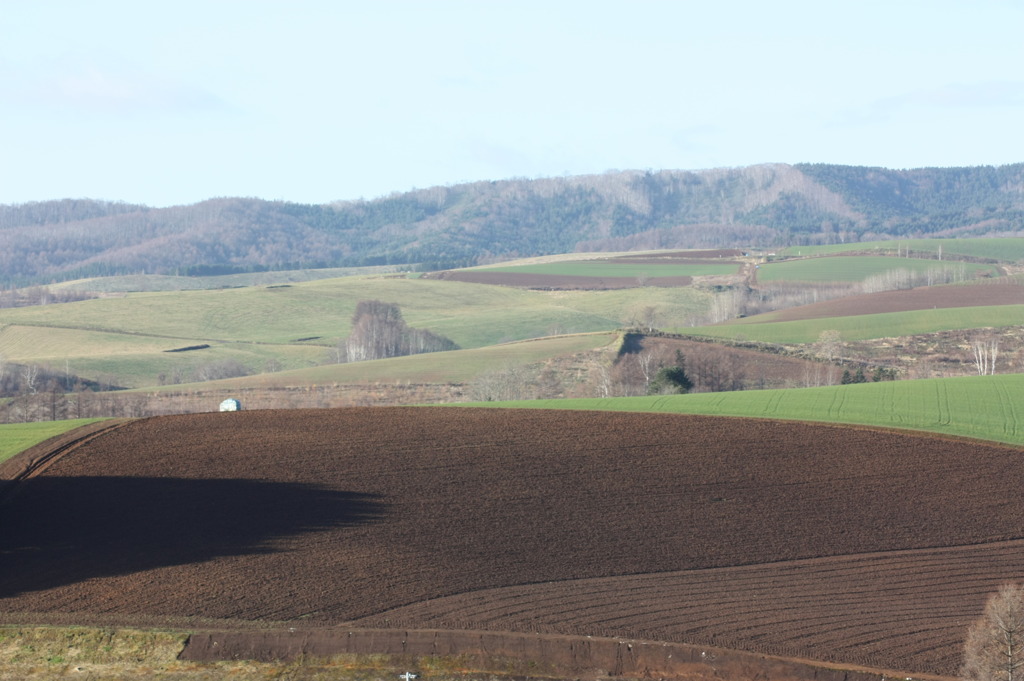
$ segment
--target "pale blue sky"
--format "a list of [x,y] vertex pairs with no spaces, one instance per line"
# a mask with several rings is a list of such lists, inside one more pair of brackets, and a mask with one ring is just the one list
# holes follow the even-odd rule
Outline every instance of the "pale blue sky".
[[190,203],[217,196],[245,196],[318,203],[476,180],[597,173],[613,169],[698,169],[772,162],[820,162],[901,168],[1024,163],[1024,2],[1016,0],[660,1],[557,0],[380,2],[216,0],[0,0],[0,204],[82,196],[163,206]]

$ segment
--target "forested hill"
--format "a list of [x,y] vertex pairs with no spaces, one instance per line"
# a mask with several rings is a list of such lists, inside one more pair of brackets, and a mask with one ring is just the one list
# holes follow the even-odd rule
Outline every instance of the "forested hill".
[[990,167],[896,170],[849,166],[778,164],[702,171],[616,172],[585,176],[481,182],[407,192],[373,200],[314,205],[235,198],[212,199],[193,205],[160,209],[88,200],[63,200],[0,207],[0,286],[121,273],[208,274],[285,268],[417,263],[425,269],[470,264],[508,257],[579,251],[789,245],[921,236],[1016,235],[1024,233],[1024,164]]

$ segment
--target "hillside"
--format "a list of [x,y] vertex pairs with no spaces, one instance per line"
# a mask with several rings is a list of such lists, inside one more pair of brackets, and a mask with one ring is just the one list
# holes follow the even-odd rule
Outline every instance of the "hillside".
[[193,205],[159,209],[116,203],[65,200],[0,207],[0,285],[10,286],[116,274],[218,274],[298,268],[414,264],[423,269],[436,269],[520,256],[571,252],[665,248],[772,247],[928,236],[989,236],[1018,234],[1024,227],[1024,164],[999,167],[923,169],[901,171],[860,167],[774,164],[742,168],[699,171],[611,172],[602,175],[481,182],[406,192],[374,200],[315,205],[222,197]]
[[[1024,294],[1015,265],[953,260],[953,246],[979,252],[988,238],[951,240],[943,259],[868,252],[817,257],[748,257],[732,249],[563,254],[422,275],[362,270],[311,270],[196,277],[137,275],[70,282],[51,290],[92,290],[86,300],[0,309],[0,397],[13,398],[0,405],[0,421],[155,414],[207,408],[225,391],[245,391],[246,406],[347,406],[501,399],[644,395],[655,365],[660,366],[682,354],[696,392],[828,385],[861,368],[868,378],[955,376],[976,372],[971,342],[982,335],[1000,343],[997,372],[1017,371],[1023,340],[1017,330]],[[354,311],[368,299],[397,305],[408,328],[448,338],[460,351],[344,364],[341,349],[354,329]],[[634,348],[617,352],[610,334],[641,328],[650,338]],[[824,362],[815,345],[824,331],[839,335],[842,351]],[[1024,238],[996,239],[1008,256],[1020,252]],[[924,255],[943,239],[916,240],[914,251]],[[116,388],[144,390],[151,396],[121,393]]]
[[955,674],[966,624],[979,612],[984,597],[1002,581],[1017,576],[1024,515],[1018,493],[1024,462],[1015,449],[971,441],[801,423],[675,415],[435,408],[262,411],[153,418],[127,422],[75,447],[21,486],[4,509],[0,610],[55,622],[176,623],[194,628],[212,620],[224,626],[437,628],[584,634],[694,643],[924,673]]

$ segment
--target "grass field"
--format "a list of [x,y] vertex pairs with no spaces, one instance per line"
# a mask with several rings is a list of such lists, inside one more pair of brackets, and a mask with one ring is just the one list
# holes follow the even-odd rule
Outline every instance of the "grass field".
[[1024,318],[1024,304],[980,307],[935,309],[781,322],[760,322],[757,316],[734,320],[722,325],[676,329],[678,332],[712,337],[759,341],[780,344],[798,344],[815,342],[824,330],[838,330],[844,340],[863,340],[931,333],[940,331],[979,328],[992,328],[1019,325]]
[[97,331],[82,329],[11,324],[6,326],[0,326],[0,347],[6,359],[14,362],[29,361],[61,361],[72,352],[75,357],[105,357],[163,351],[192,343],[190,339],[149,336],[133,333]]
[[[0,310],[0,353],[11,362],[48,364],[55,370],[128,387],[156,385],[158,375],[187,372],[204,363],[232,358],[258,373],[270,365],[290,370],[329,362],[333,347],[348,334],[355,306],[360,300],[375,299],[398,304],[408,325],[442,334],[467,349],[554,335],[609,331],[628,325],[649,307],[665,325],[707,308],[709,294],[689,288],[635,289],[609,291],[530,291],[506,287],[400,277],[350,277],[280,286],[162,293],[141,293],[65,304]],[[197,352],[169,353],[165,350],[203,344],[212,348]]]
[[757,277],[760,282],[788,281],[793,282],[831,282],[835,281],[852,282],[862,281],[868,277],[899,269],[908,270],[919,273],[944,267],[964,267],[966,276],[972,277],[982,273],[995,274],[994,266],[974,263],[959,263],[941,262],[931,259],[907,258],[898,258],[882,256],[832,256],[766,263],[759,268]]
[[46,440],[61,434],[69,430],[101,420],[95,419],[81,419],[32,423],[0,424],[0,462],[7,460],[14,455]]
[[917,430],[989,440],[1024,447],[1024,374],[1011,374],[886,382],[812,388],[730,392],[648,397],[530,401],[465,405],[458,406],[490,406],[510,408],[541,408],[681,413],[814,421]]
[[457,383],[470,382],[483,373],[508,367],[542,362],[549,359],[607,347],[619,341],[619,334],[610,332],[549,337],[478,348],[344,364],[337,364],[208,382],[203,384],[166,386],[148,390],[229,389],[272,388],[311,385],[392,383]]
[[138,388],[157,385],[162,377],[187,377],[223,362],[238,362],[254,375],[267,371],[284,371],[317,366],[333,360],[335,353],[331,350],[318,346],[214,342],[208,349],[177,353],[157,352],[97,357],[72,358],[46,364],[62,372],[66,367],[74,375],[98,379],[100,382],[127,388]]
[[649,277],[674,277],[735,274],[740,267],[736,264],[721,264],[717,263],[676,265],[664,264],[650,264],[619,262],[612,260],[587,260],[574,262],[557,262],[526,265],[487,267],[485,271],[496,272],[512,272],[526,274],[539,274],[563,276],[626,278]]
[[51,288],[63,290],[76,290],[100,293],[145,292],[193,290],[204,290],[287,284],[350,276],[378,275],[395,273],[408,270],[410,266],[372,266],[364,267],[312,269],[260,272],[213,276],[183,276],[144,274],[111,276],[68,281],[55,284]]
[[852,243],[818,246],[796,246],[783,249],[779,254],[787,256],[801,256],[834,254],[851,252],[876,251],[895,254],[898,250],[905,253],[908,248],[912,251],[939,254],[940,247],[943,256],[965,256],[1014,263],[1024,260],[1024,238],[1014,238],[966,238],[944,239],[908,239]]
[[459,282],[403,278],[352,277],[284,286],[166,293],[144,293],[58,305],[0,310],[0,325],[43,326],[183,339],[277,343],[292,343],[300,338],[319,337],[326,346],[347,335],[357,302],[372,299],[398,304],[410,326],[427,329],[446,336],[466,348],[547,335],[555,328],[564,333],[610,330],[626,322],[633,310],[645,305],[663,308],[668,315],[705,307],[708,295],[688,289],[609,291],[532,291]]
[[[1018,306],[891,315],[769,324],[751,318],[699,329],[681,328],[686,320],[701,317],[709,308],[713,295],[691,287],[608,290],[539,291],[394,274],[283,282],[239,288],[133,293],[73,303],[0,310],[0,354],[9,362],[42,364],[57,373],[65,372],[108,384],[134,388],[157,385],[163,377],[189,381],[203,365],[229,360],[239,362],[251,372],[303,370],[315,375],[331,358],[338,341],[348,335],[357,302],[372,299],[398,304],[408,325],[446,336],[464,349],[482,348],[527,339],[582,333],[608,332],[650,319],[659,328],[703,335],[781,343],[813,343],[824,329],[837,329],[848,340],[1020,323],[1022,311]],[[765,264],[759,271],[761,279],[853,280],[895,267],[934,267],[937,261],[866,256],[823,258]],[[511,270],[594,276],[659,276],[669,273],[732,272],[736,265],[637,265],[578,255],[544,262],[516,264]],[[432,373],[466,376],[470,369],[449,366],[446,360],[415,359],[405,366],[414,373],[407,381],[428,374],[432,362],[446,368]],[[203,351],[171,353],[167,350],[196,345],[210,345]],[[328,375],[356,375],[356,368],[323,370]],[[238,275],[232,282],[255,281],[258,275]],[[370,371],[398,381],[391,369]],[[312,275],[301,273],[267,273],[298,278]],[[503,356],[507,348],[492,354]]]

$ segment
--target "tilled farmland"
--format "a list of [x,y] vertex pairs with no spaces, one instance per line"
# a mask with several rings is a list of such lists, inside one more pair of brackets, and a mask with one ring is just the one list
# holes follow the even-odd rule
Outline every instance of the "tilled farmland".
[[[476,270],[454,270],[430,274],[429,278],[470,283],[496,285],[545,290],[605,290],[635,288],[641,285],[635,276],[618,277],[614,276],[601,277]],[[643,285],[663,287],[684,287],[693,284],[693,278],[689,276],[672,276],[670,277],[652,277],[645,280]]]
[[934,309],[961,308],[981,306],[1012,305],[1024,304],[1024,288],[1015,280],[1005,281],[997,279],[980,284],[957,286],[930,286],[911,289],[886,291],[845,297],[786,309],[771,313],[771,321],[775,322],[899,312]]
[[443,628],[641,637],[940,674],[955,674],[963,635],[990,593],[1003,581],[1024,578],[1024,505],[1019,503],[1024,461],[1016,449],[965,441],[824,425],[672,415],[440,408],[358,408],[335,410],[255,411],[155,418],[128,422],[76,447],[16,489],[0,519],[0,611],[53,617],[155,619]]

